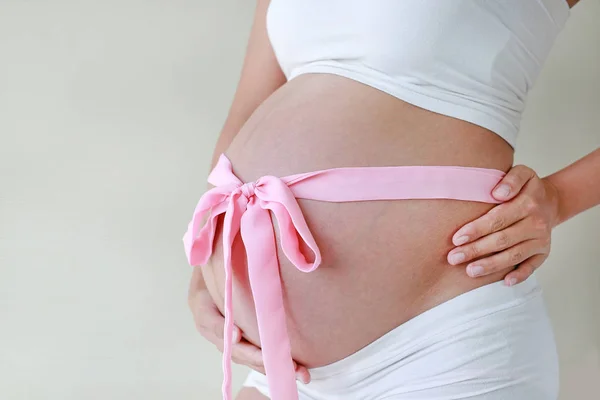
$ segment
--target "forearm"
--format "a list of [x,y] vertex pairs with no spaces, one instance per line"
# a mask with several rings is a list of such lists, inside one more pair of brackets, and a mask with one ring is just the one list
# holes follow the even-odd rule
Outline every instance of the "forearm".
[[581,159],[566,167],[544,178],[556,188],[558,193],[558,222],[559,224],[580,213],[594,206],[600,204],[600,147]]

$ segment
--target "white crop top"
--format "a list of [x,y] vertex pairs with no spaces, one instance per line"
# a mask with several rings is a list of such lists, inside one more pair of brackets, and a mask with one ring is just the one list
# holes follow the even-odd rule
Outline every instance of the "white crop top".
[[378,89],[419,107],[473,123],[493,131],[514,147],[527,95],[537,77],[557,35],[564,26],[571,12],[565,0],[271,0],[267,15],[267,30],[274,51],[282,69],[288,80],[305,73],[330,73],[346,77]]

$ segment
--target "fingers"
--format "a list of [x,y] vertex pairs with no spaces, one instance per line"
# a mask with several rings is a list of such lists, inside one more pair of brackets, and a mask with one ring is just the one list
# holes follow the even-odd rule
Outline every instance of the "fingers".
[[542,240],[535,239],[533,240],[527,240],[494,255],[478,260],[472,262],[466,267],[468,276],[477,277],[488,275],[514,266],[522,262],[535,255],[544,255],[546,258],[549,250]]
[[508,172],[492,191],[492,194],[497,200],[506,201],[515,197],[529,180],[537,176],[533,170],[523,165],[517,165],[512,168]]
[[[243,340],[238,343],[234,344],[232,348],[232,359],[235,363],[245,365],[261,373],[265,374],[265,371],[262,353],[261,349],[246,341]],[[294,362],[294,366],[296,373],[296,379],[306,384],[310,382],[311,379],[310,374],[307,368]]]
[[301,365],[297,365],[296,370],[296,379],[300,381],[305,384],[306,384],[310,383],[311,379],[310,374],[307,368]]
[[449,252],[448,257],[448,262],[452,265],[456,265],[476,259],[511,247],[526,240],[536,238],[537,231],[532,227],[530,223],[526,220],[521,220],[504,230],[487,235],[473,242],[456,248]]
[[[200,291],[190,297],[190,309],[193,315],[196,328],[200,334],[212,343],[218,346],[223,339],[224,333],[224,318],[214,303],[210,295],[207,291]],[[236,326],[233,327],[233,343],[237,343],[241,340],[242,334],[241,330]]]
[[[214,312],[201,316],[201,319],[205,319],[209,327],[209,332],[215,339],[222,340],[224,339],[224,334],[225,330],[224,325],[225,321],[224,318],[217,308]],[[240,342],[243,334],[240,328],[234,325],[232,333],[232,344]]]
[[[214,303],[209,293],[205,290],[190,293],[188,300],[190,309],[193,315],[196,328],[200,334],[216,346],[219,351],[223,352],[224,340],[224,317]],[[261,349],[242,338],[243,333],[239,327],[234,325],[232,343],[232,361],[239,364],[245,365],[259,372],[265,374],[264,366]],[[296,378],[304,383],[309,383],[311,379],[310,374],[307,368],[294,362],[294,366],[296,373]]]
[[505,284],[508,286],[512,286],[522,282],[529,278],[538,267],[542,265],[546,258],[546,255],[542,254],[538,254],[529,258],[523,262],[513,271],[508,274],[504,279]]
[[550,251],[551,231],[557,218],[553,208],[552,193],[534,171],[527,167],[519,165],[512,168],[498,184],[492,193],[495,198],[503,202],[479,218],[464,225],[453,236],[452,240],[456,248],[448,253],[448,262],[453,265],[469,262],[466,268],[469,276],[478,277],[502,271],[518,264],[518,268],[505,276],[505,283],[510,286],[526,280],[547,257]]
[[232,359],[235,363],[245,365],[261,373],[265,374],[264,366],[261,349],[248,342],[244,340],[237,343],[232,346]]
[[453,236],[452,240],[454,245],[459,246],[490,234],[504,229],[527,216],[528,209],[522,204],[522,200],[517,199],[509,202],[497,205],[481,217],[473,221],[468,223],[459,229]]

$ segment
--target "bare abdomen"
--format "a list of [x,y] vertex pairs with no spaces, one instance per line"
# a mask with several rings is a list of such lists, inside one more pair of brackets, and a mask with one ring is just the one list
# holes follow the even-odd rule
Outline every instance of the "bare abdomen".
[[[453,233],[466,222],[475,219],[491,208],[490,204],[450,200],[411,200],[334,203],[298,200],[307,222],[321,250],[323,261],[320,269],[308,274],[297,271],[279,251],[290,337],[294,359],[310,367],[325,365],[353,353],[400,324],[430,308],[461,293],[502,278],[503,273],[484,278],[474,279],[468,277],[463,266],[451,267],[446,260]],[[512,165],[512,148],[499,137],[483,128],[412,106],[379,91],[338,76],[311,74],[294,79],[275,93],[254,113],[226,152],[238,177],[247,182],[264,175],[284,176],[296,173],[346,166],[446,165],[473,166],[506,170]],[[233,256],[235,281],[234,298],[235,321],[252,343],[259,344],[258,331],[245,268],[245,255],[239,236],[234,244]],[[222,262],[221,240],[219,235],[214,254],[204,273],[205,280],[218,306],[222,309],[224,277]]]

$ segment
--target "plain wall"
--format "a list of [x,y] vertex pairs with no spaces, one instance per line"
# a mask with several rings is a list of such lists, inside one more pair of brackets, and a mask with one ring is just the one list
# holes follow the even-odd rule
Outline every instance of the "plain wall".
[[[220,399],[220,353],[195,332],[186,301],[189,270],[180,242],[193,208],[203,189],[212,148],[227,112],[237,82],[255,2],[240,0],[100,0],[0,0],[0,400],[106,400]],[[545,176],[600,146],[600,1],[584,0],[576,7],[529,99],[516,158]],[[558,341],[562,372],[562,400],[589,400],[600,395],[600,208],[593,209],[555,229],[551,256],[539,272]],[[244,380],[245,369],[234,368],[236,388]]]

